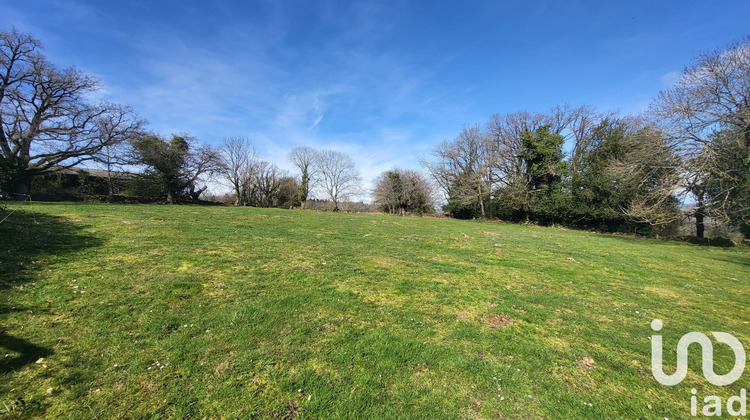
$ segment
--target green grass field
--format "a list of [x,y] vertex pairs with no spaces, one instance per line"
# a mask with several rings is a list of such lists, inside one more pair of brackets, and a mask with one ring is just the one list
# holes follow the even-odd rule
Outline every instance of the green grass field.
[[[674,387],[661,386],[651,375],[650,321],[655,318],[664,320],[665,372],[674,371],[676,341],[688,331],[726,331],[750,347],[750,251],[745,247],[722,249],[561,229],[475,221],[225,207],[130,205],[36,204],[0,225],[0,417],[13,418],[549,418],[689,418],[691,387],[701,396],[717,395],[725,399],[750,386],[750,370],[732,386],[714,387],[702,377],[698,347],[691,348],[690,372],[684,382]],[[735,362],[729,347],[715,343],[716,372],[726,373]]]

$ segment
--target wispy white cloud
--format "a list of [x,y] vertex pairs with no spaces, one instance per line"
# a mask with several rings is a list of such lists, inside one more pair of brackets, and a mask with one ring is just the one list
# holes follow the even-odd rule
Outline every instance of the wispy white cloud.
[[676,82],[681,78],[681,72],[675,71],[671,71],[664,74],[660,77],[660,82],[664,88],[670,88],[674,86]]
[[[61,65],[75,65],[100,79],[104,86],[96,98],[129,104],[160,133],[189,132],[203,141],[216,143],[229,136],[248,136],[264,158],[292,171],[285,155],[296,146],[334,149],[352,155],[366,182],[392,167],[419,168],[418,159],[444,138],[452,138],[464,123],[482,122],[493,113],[526,109],[543,111],[558,103],[589,104],[604,109],[640,110],[659,89],[671,87],[680,75],[667,69],[679,68],[696,49],[720,46],[720,36],[705,37],[709,33],[734,33],[746,23],[740,14],[696,13],[716,5],[682,7],[660,6],[654,9],[681,25],[654,25],[659,13],[642,14],[640,6],[629,3],[599,3],[594,7],[492,3],[459,5],[450,3],[386,1],[354,2],[331,0],[288,2],[274,0],[209,2],[136,0],[128,2],[97,2],[93,0],[27,0],[23,2],[0,2],[0,15],[18,29],[34,32],[46,44],[49,57]],[[531,16],[536,24],[531,25],[515,16]],[[686,17],[700,22],[701,27],[686,24]]]

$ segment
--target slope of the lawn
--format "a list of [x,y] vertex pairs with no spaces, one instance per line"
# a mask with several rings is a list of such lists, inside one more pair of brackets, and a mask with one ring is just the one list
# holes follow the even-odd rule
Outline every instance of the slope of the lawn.
[[[32,212],[16,213],[0,229],[0,417],[93,418],[233,418],[238,417],[479,418],[680,418],[689,416],[691,388],[726,398],[750,386],[750,372],[729,388],[712,387],[701,375],[698,347],[692,348],[691,372],[683,383],[672,388],[659,385],[650,374],[650,321],[655,318],[664,320],[665,371],[673,372],[677,339],[688,331],[727,331],[750,347],[750,253],[747,248],[721,249],[542,227],[440,219],[226,207],[60,204],[33,204]],[[716,345],[716,372],[726,373],[734,363],[729,347]]]

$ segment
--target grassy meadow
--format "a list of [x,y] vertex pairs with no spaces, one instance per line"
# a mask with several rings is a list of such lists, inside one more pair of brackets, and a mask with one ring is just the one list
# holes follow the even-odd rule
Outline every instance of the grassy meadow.
[[[661,386],[651,375],[650,321],[657,318],[664,320],[665,372],[674,372],[676,340],[689,331],[726,331],[750,347],[750,251],[745,247],[722,249],[553,228],[476,221],[228,207],[35,203],[0,224],[0,418],[591,418],[689,418],[691,387],[701,396],[717,395],[725,399],[750,386],[750,371],[729,387],[713,387],[702,377],[698,347],[691,346],[691,369],[685,381],[674,387]],[[715,343],[716,373],[726,373],[735,362],[729,347]]]

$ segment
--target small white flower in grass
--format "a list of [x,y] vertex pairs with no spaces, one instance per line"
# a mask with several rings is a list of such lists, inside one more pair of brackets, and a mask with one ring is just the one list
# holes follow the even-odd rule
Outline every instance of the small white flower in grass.
[[116,362],[114,365],[115,368],[119,366],[118,365]]
[[530,395],[528,395],[528,398],[530,399],[533,397]]
[[311,395],[308,395],[308,396],[307,400],[310,401],[311,399]]

